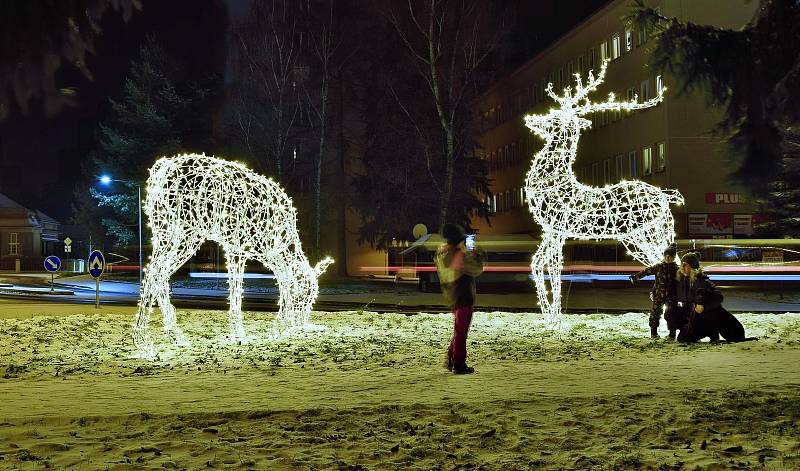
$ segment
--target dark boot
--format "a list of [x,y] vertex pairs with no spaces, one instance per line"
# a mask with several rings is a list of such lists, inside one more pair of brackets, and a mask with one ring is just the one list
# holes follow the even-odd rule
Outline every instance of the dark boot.
[[658,330],[658,326],[651,326],[650,329],[650,337],[653,339],[658,339],[659,337],[659,335],[657,331]]
[[463,365],[455,365],[453,368],[453,373],[456,374],[471,374],[475,371],[473,367],[470,367],[465,364],[461,364]]

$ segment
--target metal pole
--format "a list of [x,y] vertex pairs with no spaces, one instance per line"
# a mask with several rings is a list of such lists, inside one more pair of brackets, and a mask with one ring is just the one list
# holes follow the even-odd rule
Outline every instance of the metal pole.
[[96,279],[95,277],[96,283],[96,309],[99,309],[100,300],[99,299],[99,277],[97,277]]
[[53,287],[54,281],[54,274],[55,273],[51,272],[51,287],[50,292],[53,293],[54,291],[54,285]]
[[139,248],[139,290],[141,294],[142,276],[142,264],[143,260],[142,253],[142,226],[141,203],[141,184],[137,182],[138,196],[138,226]]

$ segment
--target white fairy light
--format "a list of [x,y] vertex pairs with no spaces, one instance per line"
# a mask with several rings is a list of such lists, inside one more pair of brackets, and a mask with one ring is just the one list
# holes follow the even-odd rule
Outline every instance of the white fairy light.
[[[566,239],[592,240],[613,239],[622,242],[635,259],[648,266],[658,262],[665,248],[674,241],[674,220],[669,204],[683,204],[683,197],[677,190],[663,189],[638,180],[626,181],[600,187],[586,185],[578,181],[572,167],[575,162],[578,142],[582,130],[592,127],[591,121],[583,116],[594,112],[629,111],[651,107],[662,101],[665,88],[660,89],[657,97],[638,104],[638,96],[627,102],[616,102],[612,92],[605,103],[594,103],[588,97],[604,80],[608,61],[604,61],[597,77],[590,70],[587,85],[583,84],[580,74],[576,74],[576,87],[566,87],[561,97],[555,94],[551,83],[546,87],[547,94],[561,106],[545,115],[525,115],[526,126],[545,141],[544,147],[533,157],[532,165],[526,177],[526,198],[534,219],[542,228],[541,243],[532,259],[531,267],[540,306],[552,328],[559,328],[561,310],[560,277],[563,265],[563,246]],[[545,266],[549,273],[551,293],[547,291],[545,283]]]
[[245,262],[250,259],[257,260],[273,271],[279,287],[279,311],[273,324],[277,332],[306,325],[319,290],[318,278],[333,261],[329,256],[312,267],[302,250],[296,226],[297,214],[290,198],[276,182],[252,171],[242,164],[203,155],[191,154],[159,159],[150,169],[143,208],[152,229],[152,255],[144,274],[133,338],[141,356],[152,359],[156,353],[148,329],[153,304],[157,302],[164,316],[164,331],[170,339],[179,344],[187,343],[176,321],[176,312],[170,301],[169,277],[193,256],[206,240],[216,241],[223,248],[228,269],[230,338],[239,341],[245,337],[241,308]]

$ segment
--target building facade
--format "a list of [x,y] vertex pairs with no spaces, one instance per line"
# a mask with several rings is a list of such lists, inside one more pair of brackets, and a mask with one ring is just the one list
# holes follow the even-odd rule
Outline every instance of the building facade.
[[[605,59],[609,62],[605,81],[592,97],[593,101],[603,101],[611,91],[620,99],[631,99],[636,95],[640,101],[655,97],[660,89],[667,86],[664,101],[655,107],[630,113],[614,112],[595,113],[591,118],[593,125],[580,138],[574,170],[580,182],[600,186],[626,179],[639,179],[660,187],[680,189],[687,203],[674,209],[677,238],[739,238],[752,234],[753,221],[759,218],[742,189],[728,180],[733,169],[723,156],[723,143],[711,133],[722,116],[722,109],[711,109],[701,91],[679,96],[673,77],[655,74],[649,67],[649,50],[653,45],[647,32],[627,28],[621,19],[630,12],[631,0],[613,0],[510,75],[494,84],[476,102],[481,118],[481,133],[478,138],[489,166],[493,194],[487,201],[494,213],[491,226],[482,221],[473,222],[482,234],[536,233],[538,229],[533,221],[524,198],[524,180],[533,156],[543,144],[524,125],[524,114],[547,114],[554,104],[544,89],[549,82],[559,91],[575,83],[574,74],[588,75],[589,69],[597,72]],[[646,0],[646,5],[658,8],[662,15],[688,22],[738,29],[752,19],[759,2],[730,0],[723,9],[716,0]]]
[[0,193],[0,270],[41,270],[44,256],[55,253],[58,247],[60,231],[60,223],[38,210],[31,210],[22,206],[4,195]]

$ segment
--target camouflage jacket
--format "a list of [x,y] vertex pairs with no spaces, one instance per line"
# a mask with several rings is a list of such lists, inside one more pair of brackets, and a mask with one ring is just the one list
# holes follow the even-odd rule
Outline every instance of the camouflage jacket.
[[475,278],[483,272],[483,263],[482,256],[476,251],[465,251],[455,245],[443,244],[436,252],[434,259],[440,281],[442,292],[448,304],[452,308],[474,305],[476,296]]
[[676,300],[676,289],[677,283],[676,278],[678,269],[678,265],[675,263],[662,262],[655,265],[648,267],[633,276],[638,280],[649,275],[654,275],[655,279],[652,292],[654,302],[669,302],[674,303]]

